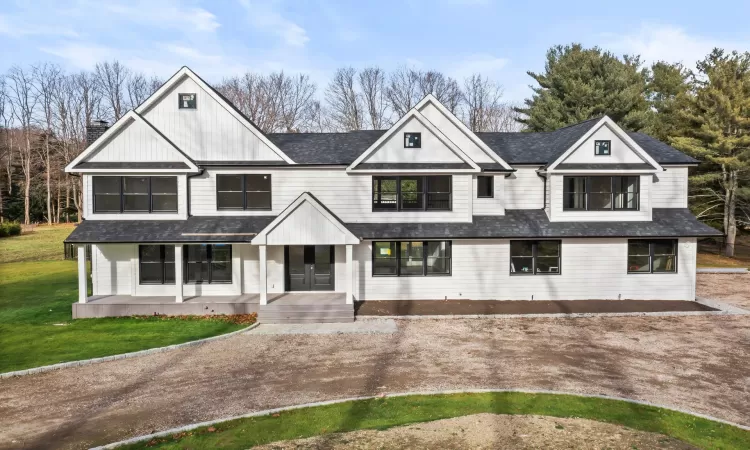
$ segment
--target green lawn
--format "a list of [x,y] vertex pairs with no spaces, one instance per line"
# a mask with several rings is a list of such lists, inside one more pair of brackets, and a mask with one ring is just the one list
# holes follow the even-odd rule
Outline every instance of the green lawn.
[[230,332],[248,326],[221,319],[207,319],[203,318],[183,319],[157,317],[141,318],[71,319],[71,304],[77,300],[77,270],[75,261],[28,261],[32,259],[62,259],[62,241],[69,233],[71,229],[47,228],[29,235],[0,239],[0,343],[0,373],[62,362],[105,356],[180,343]]
[[383,429],[402,425],[481,413],[540,415],[558,417],[578,417],[616,424],[639,430],[664,434],[702,448],[731,449],[747,449],[750,445],[750,432],[683,413],[618,401],[564,395],[509,393],[483,393],[446,395],[398,397],[360,401],[288,411],[276,415],[236,420],[172,436],[122,447],[127,449],[148,448],[171,449],[204,448],[243,449],[266,443],[362,429]]

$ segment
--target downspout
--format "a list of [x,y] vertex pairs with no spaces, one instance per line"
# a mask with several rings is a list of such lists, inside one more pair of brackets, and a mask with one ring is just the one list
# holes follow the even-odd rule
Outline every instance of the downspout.
[[540,173],[540,171],[536,171],[536,174],[544,180],[543,193],[543,207],[540,209],[545,210],[546,208],[546,192],[547,180],[547,176]]
[[191,199],[190,178],[198,176],[203,175],[205,168],[201,167],[197,173],[187,175],[186,179],[187,207],[187,218],[191,217]]

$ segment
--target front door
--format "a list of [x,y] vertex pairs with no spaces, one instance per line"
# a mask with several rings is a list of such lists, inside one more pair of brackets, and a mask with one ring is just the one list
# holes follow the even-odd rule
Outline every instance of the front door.
[[286,286],[288,291],[297,291],[334,290],[334,246],[285,246],[286,274]]

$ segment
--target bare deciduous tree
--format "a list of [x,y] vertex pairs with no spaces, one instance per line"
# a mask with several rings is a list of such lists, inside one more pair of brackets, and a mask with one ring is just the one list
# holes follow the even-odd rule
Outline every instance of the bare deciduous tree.
[[390,115],[388,112],[388,104],[386,95],[385,76],[385,72],[381,69],[377,67],[368,67],[361,71],[358,78],[364,110],[367,117],[367,127],[371,129],[383,129],[391,124]]
[[114,121],[118,120],[125,114],[127,107],[127,101],[125,97],[125,86],[130,75],[130,70],[119,62],[115,61],[96,64],[95,69],[95,80],[99,89],[107,103],[109,109],[110,117]]
[[52,214],[51,196],[52,160],[52,154],[50,142],[54,137],[53,132],[53,127],[55,119],[54,103],[56,90],[61,74],[61,70],[58,66],[46,63],[33,68],[34,83],[35,91],[41,107],[41,124],[44,130],[44,145],[38,149],[39,156],[44,166],[45,172],[46,201],[47,219],[48,224],[52,224],[53,219]]
[[317,87],[311,82],[308,75],[301,74],[293,77],[288,76],[281,72],[275,74],[271,74],[269,78],[271,87],[276,94],[278,108],[278,122],[276,126],[280,130],[288,132],[299,132],[304,125],[304,122],[309,116],[313,98]]
[[434,71],[418,72],[419,89],[420,97],[423,97],[430,93],[451,112],[456,114],[462,100],[462,92],[456,80],[446,76],[440,72]]
[[11,95],[11,100],[14,104],[14,116],[18,121],[22,130],[24,142],[19,148],[18,155],[24,178],[24,224],[30,224],[30,196],[33,153],[31,143],[33,116],[38,100],[34,87],[34,81],[32,73],[14,65],[8,72],[8,77]]
[[329,113],[334,128],[341,131],[361,130],[363,127],[363,121],[364,117],[362,103],[360,96],[356,90],[355,84],[356,70],[350,67],[342,68],[337,70],[326,91],[326,100],[329,107]]
[[391,109],[400,117],[406,114],[409,110],[415,106],[420,99],[420,88],[419,73],[413,69],[403,67],[398,69],[390,75],[387,91],[387,95]]
[[502,87],[480,74],[474,74],[465,80],[464,87],[465,119],[470,129],[475,132],[490,131],[507,131],[498,129],[502,126],[507,126],[506,120],[508,106],[501,104],[501,100],[503,92]]

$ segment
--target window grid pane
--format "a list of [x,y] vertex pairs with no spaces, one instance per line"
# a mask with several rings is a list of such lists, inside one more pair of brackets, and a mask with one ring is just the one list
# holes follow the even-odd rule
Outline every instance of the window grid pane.
[[559,274],[561,267],[560,251],[561,241],[510,241],[510,270],[511,274],[527,275],[536,274]]
[[419,177],[409,176],[407,177],[372,177],[372,207],[374,211],[452,210],[452,176],[439,176]]

